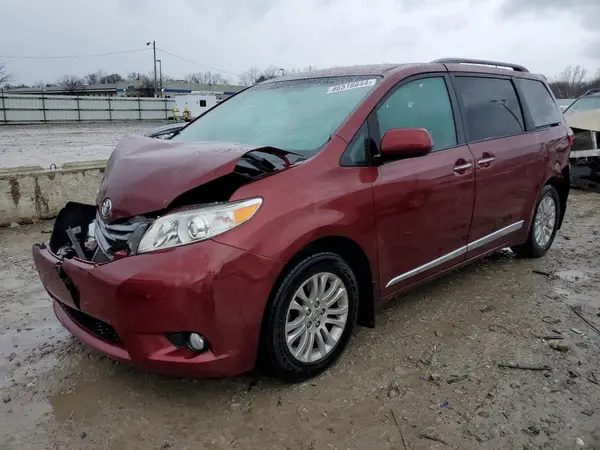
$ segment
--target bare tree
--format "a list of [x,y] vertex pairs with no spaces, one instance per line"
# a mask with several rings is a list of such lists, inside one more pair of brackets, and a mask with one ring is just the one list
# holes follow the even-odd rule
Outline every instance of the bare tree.
[[592,79],[589,83],[588,88],[591,89],[600,89],[600,68],[596,73]]
[[107,75],[103,76],[99,79],[99,84],[112,84],[117,83],[121,81],[124,81],[122,76],[121,75],[117,73]]
[[261,76],[263,79],[262,81],[274,78],[281,74],[281,69],[273,65],[270,65],[265,69],[261,72]]
[[228,84],[230,81],[219,73],[215,72],[207,71],[205,72],[200,72],[192,73],[188,74],[185,78],[188,82],[206,84],[212,85],[215,84]]
[[2,88],[8,90],[15,89],[28,88],[31,87],[25,84],[14,84],[16,85],[10,84],[5,84]]
[[138,84],[136,87],[140,97],[154,97],[155,93],[155,88],[153,76],[149,76],[141,74],[141,78],[137,80]]
[[76,95],[80,93],[83,89],[84,85],[84,81],[82,78],[72,75],[65,75],[60,78],[56,82],[58,86],[63,87],[66,91],[68,95]]
[[316,70],[316,66],[310,65],[309,66],[302,68],[293,68],[285,70],[286,75],[287,73],[291,74],[298,73],[312,72],[312,71]]
[[588,87],[585,81],[587,70],[578,64],[577,66],[568,66],[564,68],[554,80],[552,80],[550,84],[553,91],[558,98],[574,98],[584,93]]
[[241,74],[240,73],[239,81],[241,85],[244,85],[249,86],[255,84],[261,74],[258,68],[254,67],[252,67]]
[[100,80],[104,77],[106,76],[106,72],[101,69],[99,69],[95,72],[90,73],[84,77],[87,83],[87,84],[92,85],[100,84]]
[[14,74],[7,71],[6,67],[4,64],[0,63],[0,87],[6,84],[14,79]]
[[33,88],[43,88],[47,86],[43,81],[40,80],[35,82],[32,85]]
[[140,81],[145,77],[147,77],[144,74],[136,72],[131,72],[127,74],[127,76],[126,80],[129,81]]

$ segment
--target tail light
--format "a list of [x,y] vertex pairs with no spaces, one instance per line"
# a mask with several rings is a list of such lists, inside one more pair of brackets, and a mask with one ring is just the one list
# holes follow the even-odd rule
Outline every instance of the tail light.
[[574,142],[574,134],[571,128],[569,126],[568,131],[568,145],[569,151],[572,147]]

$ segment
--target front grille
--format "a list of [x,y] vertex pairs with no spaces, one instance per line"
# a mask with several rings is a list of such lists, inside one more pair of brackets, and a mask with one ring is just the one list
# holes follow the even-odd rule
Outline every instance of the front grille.
[[100,320],[94,318],[88,315],[59,302],[60,305],[67,315],[80,326],[96,336],[105,340],[115,343],[120,344],[122,343],[115,329],[110,325]]
[[99,247],[106,256],[111,259],[115,252],[122,250],[129,250],[137,246],[137,242],[132,242],[140,239],[143,233],[150,222],[148,219],[140,216],[134,218],[133,220],[116,224],[106,224],[97,214],[95,222],[94,234]]

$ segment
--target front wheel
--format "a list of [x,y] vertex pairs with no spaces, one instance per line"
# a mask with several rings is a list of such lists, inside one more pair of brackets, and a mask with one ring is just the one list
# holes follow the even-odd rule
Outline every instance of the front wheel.
[[358,309],[358,283],[350,266],[339,256],[333,253],[320,253],[307,257],[291,269],[277,290],[272,303],[267,309],[265,319],[261,346],[262,358],[268,369],[280,378],[290,381],[300,381],[316,375],[329,367],[342,352],[348,341],[355,323]]
[[539,200],[537,204],[535,214],[529,232],[527,241],[521,245],[512,247],[512,250],[519,256],[531,258],[537,258],[543,256],[550,248],[555,238],[558,228],[560,212],[560,200],[556,189],[552,186],[546,185],[543,189]]

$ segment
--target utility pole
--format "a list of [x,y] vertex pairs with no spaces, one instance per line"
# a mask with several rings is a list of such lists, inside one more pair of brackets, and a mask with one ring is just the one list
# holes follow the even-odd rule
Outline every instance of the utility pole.
[[156,48],[155,41],[151,41],[153,42],[147,42],[147,46],[151,45],[152,43],[153,51],[153,57],[154,77],[154,97],[158,97],[157,92],[158,88],[157,83],[157,77],[156,56]]
[[159,64],[159,95],[162,99],[163,95],[163,86],[162,67],[162,60],[159,59],[155,61]]

